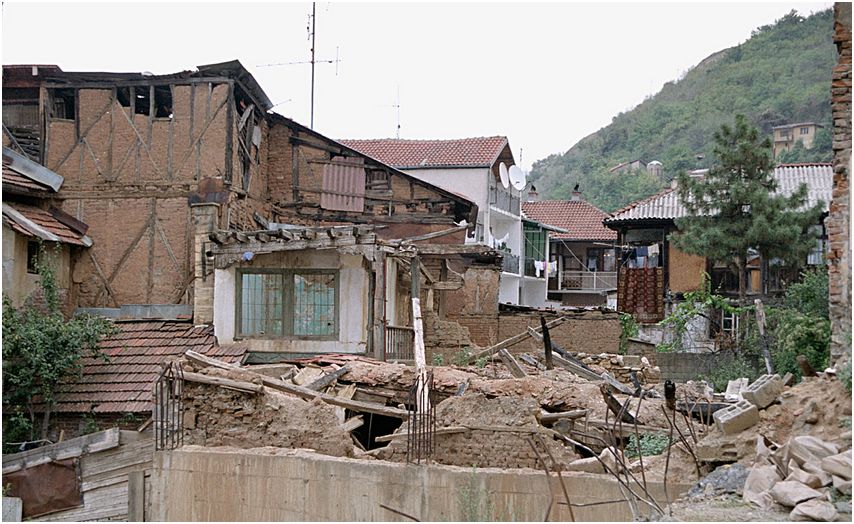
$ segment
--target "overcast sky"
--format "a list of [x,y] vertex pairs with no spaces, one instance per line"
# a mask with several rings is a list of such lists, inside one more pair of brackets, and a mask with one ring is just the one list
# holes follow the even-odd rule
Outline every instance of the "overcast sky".
[[[383,138],[396,136],[398,90],[401,138],[415,139],[507,135],[517,161],[527,170],[534,161],[569,149],[576,141],[608,124],[614,116],[633,107],[710,54],[745,41],[753,29],[776,20],[794,8],[803,15],[832,6],[828,3],[470,3],[316,3],[316,56],[319,61],[340,58],[339,64],[319,63],[316,68],[314,129],[332,138]],[[237,59],[255,76],[279,112],[308,126],[310,118],[310,65],[302,64],[261,67],[266,64],[307,61],[311,55],[307,29],[312,3],[82,3],[8,2],[3,2],[2,63],[56,64],[66,71],[97,71],[173,73],[199,65]]]

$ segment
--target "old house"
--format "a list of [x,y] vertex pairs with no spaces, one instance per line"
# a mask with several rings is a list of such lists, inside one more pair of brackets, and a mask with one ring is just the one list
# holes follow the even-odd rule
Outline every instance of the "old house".
[[[676,229],[675,220],[688,215],[675,190],[673,186],[653,196],[634,202],[604,219],[605,226],[617,232],[620,249],[618,264],[618,311],[632,314],[642,325],[642,334],[656,343],[661,342],[662,332],[660,327],[654,325],[668,314],[684,293],[700,289],[704,273],[710,274],[712,289],[726,296],[737,296],[738,279],[725,265],[677,250],[668,240],[669,233]],[[832,188],[832,169],[829,163],[779,165],[774,172],[780,194],[791,194],[803,183],[808,186],[807,205],[823,202],[827,212]],[[748,294],[762,296],[782,291],[786,278],[793,278],[774,260],[768,260],[754,252],[748,259]],[[712,348],[716,334],[734,335],[737,331],[737,319],[722,312],[717,312],[714,319],[692,328],[690,349]],[[827,237],[823,223],[814,226],[821,229],[818,241],[806,264],[823,264]]]
[[342,143],[420,179],[465,197],[479,206],[474,230],[466,239],[466,243],[486,245],[502,252],[504,256],[499,297],[501,303],[524,304],[522,298],[529,292],[525,290],[523,259],[525,255],[520,208],[521,191],[501,179],[501,164],[508,168],[516,164],[507,137],[494,136],[446,140],[404,140],[400,139],[342,140]]
[[580,192],[575,191],[570,200],[531,201],[522,203],[522,210],[525,217],[559,228],[563,232],[552,232],[549,237],[548,278],[548,299],[564,306],[597,306],[607,304],[607,293],[616,289],[617,279],[617,250],[615,246],[617,234],[601,223],[609,215],[583,199]]
[[40,257],[48,257],[51,261],[60,291],[63,295],[65,308],[73,307],[75,298],[72,285],[74,264],[93,244],[87,234],[88,226],[57,208],[56,197],[64,181],[62,177],[26,157],[4,146],[2,172],[3,210],[3,291],[15,307],[21,306],[38,288],[37,264]]
[[776,126],[772,128],[773,134],[773,152],[775,159],[782,153],[791,150],[798,141],[802,142],[804,148],[811,149],[815,138],[816,132],[825,126],[812,122],[803,122]]

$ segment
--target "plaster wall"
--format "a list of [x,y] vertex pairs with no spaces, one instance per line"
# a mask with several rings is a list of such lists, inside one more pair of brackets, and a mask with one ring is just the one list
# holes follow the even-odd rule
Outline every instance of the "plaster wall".
[[[4,224],[2,231],[2,292],[9,297],[15,307],[21,306],[32,293],[39,289],[39,275],[27,272],[27,254],[29,238],[15,232]],[[71,282],[71,262],[70,249],[63,244],[60,251],[58,260],[55,260],[53,266],[56,272],[57,283],[60,290],[68,290]],[[52,244],[46,243],[45,248],[48,256],[54,256]]]
[[[550,501],[554,501],[548,521],[568,521],[570,517],[557,477],[553,476],[547,481],[542,471],[530,469],[506,469],[407,464],[324,456],[307,451],[267,447],[248,450],[186,446],[176,450],[156,453],[152,477],[152,521],[399,521],[407,519],[380,507],[385,505],[424,521],[458,521],[466,520],[459,501],[461,491],[468,489],[488,500],[494,509],[491,515],[477,515],[478,520],[542,521]],[[618,483],[608,476],[582,473],[563,473],[563,480],[574,504],[607,503],[574,508],[575,519],[579,521],[627,521],[633,519],[628,506],[623,500]],[[650,491],[662,506],[665,500],[662,484],[649,482]],[[682,495],[690,486],[670,484],[667,491],[671,499]]]
[[220,345],[236,342],[236,305],[235,298],[238,268],[252,268],[335,269],[339,270],[338,340],[313,340],[282,338],[246,338],[245,342],[250,351],[261,351],[312,353],[316,352],[339,353],[349,353],[366,352],[367,340],[369,274],[364,268],[361,255],[346,255],[331,251],[304,250],[300,251],[259,255],[250,263],[235,264],[227,269],[216,269],[215,274],[214,303],[214,330]]

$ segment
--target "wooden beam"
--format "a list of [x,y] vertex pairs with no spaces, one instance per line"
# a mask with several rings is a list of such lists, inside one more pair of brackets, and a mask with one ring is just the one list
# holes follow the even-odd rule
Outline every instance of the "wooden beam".
[[26,451],[18,453],[3,455],[2,460],[3,468],[1,473],[5,474],[45,463],[78,457],[86,453],[106,450],[118,447],[120,443],[120,433],[117,427],[107,430]]
[[537,418],[538,418],[541,424],[548,424],[556,422],[559,420],[566,419],[573,420],[585,417],[588,413],[588,409],[582,409],[580,410],[576,410],[552,413],[541,410]]
[[443,291],[448,290],[456,290],[461,289],[464,283],[461,281],[439,281],[423,286],[427,289],[430,289]]
[[[530,337],[530,332],[524,332],[504,340],[490,347],[476,353],[475,353],[465,360],[465,363],[473,362],[480,358],[491,356],[500,350],[509,347]],[[546,326],[550,328],[560,325],[568,319],[565,317],[560,317],[547,323]],[[542,328],[534,328],[538,330]]]
[[547,370],[553,369],[552,349],[552,345],[547,325],[543,315],[540,315],[541,330],[544,348],[545,358],[545,365]]
[[[461,426],[447,426],[449,427],[437,428],[435,431],[434,435],[440,435],[460,433],[470,431],[469,428]],[[407,437],[410,435],[407,431],[399,433],[375,437],[375,442],[389,442],[395,439]]]
[[348,367],[344,366],[334,372],[326,374],[310,383],[304,386],[308,389],[316,391],[320,391],[335,381],[343,375],[350,371]]
[[184,372],[183,377],[185,381],[213,385],[229,389],[250,393],[263,393],[263,385],[242,381],[237,381],[220,377],[211,376],[190,372]]
[[613,414],[621,419],[623,423],[634,424],[636,421],[635,417],[631,414],[628,404],[629,400],[628,398],[625,405],[620,403],[610,392],[606,384],[600,384],[600,391],[608,408]]
[[263,385],[272,389],[292,394],[309,400],[319,398],[326,403],[365,413],[372,413],[406,420],[409,416],[408,411],[372,403],[355,401],[341,398],[310,390],[301,386],[291,385],[276,379],[255,373],[247,369],[238,367],[206,356],[190,350],[185,353],[185,357],[197,363],[222,369],[235,370],[255,375],[262,380]]
[[358,428],[364,425],[364,420],[362,415],[357,415],[349,419],[341,425],[341,429],[349,433]]
[[498,355],[506,366],[507,366],[513,376],[517,378],[522,378],[528,375],[524,370],[518,363],[512,355],[505,349],[503,348],[498,351]]
[[544,365],[539,362],[533,357],[527,354],[519,354],[519,359],[531,366],[541,371],[546,369]]

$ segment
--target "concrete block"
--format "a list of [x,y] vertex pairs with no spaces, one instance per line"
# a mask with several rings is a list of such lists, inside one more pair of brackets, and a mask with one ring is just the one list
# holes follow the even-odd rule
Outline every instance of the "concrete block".
[[822,493],[811,488],[797,481],[783,481],[775,484],[771,489],[771,495],[775,501],[784,506],[789,507],[794,507],[802,502],[822,497]]
[[2,497],[2,522],[22,522],[22,499],[15,497]]
[[745,389],[748,384],[749,380],[746,378],[741,378],[729,381],[726,390],[725,395],[725,399],[731,401],[735,401],[742,399],[741,391]]
[[728,435],[738,433],[758,423],[759,419],[759,415],[757,407],[745,400],[741,400],[735,404],[723,409],[716,411],[713,416],[715,422],[717,426],[723,433]]
[[741,391],[742,397],[760,409],[763,409],[774,402],[782,392],[783,388],[783,383],[781,378],[778,374],[772,375],[766,375],[761,376],[754,382]]

